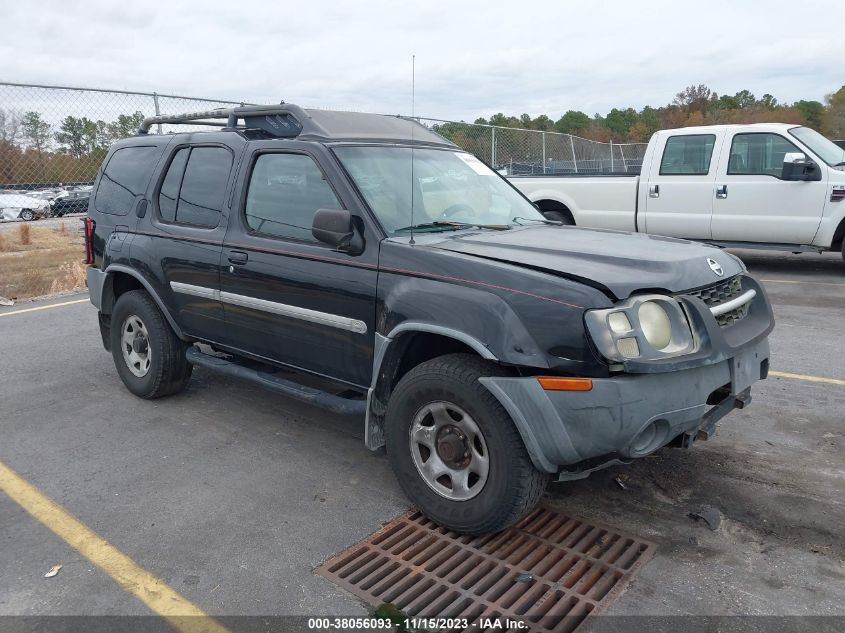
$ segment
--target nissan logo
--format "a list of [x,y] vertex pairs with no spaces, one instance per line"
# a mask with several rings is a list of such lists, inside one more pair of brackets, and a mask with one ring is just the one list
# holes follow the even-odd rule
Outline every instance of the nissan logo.
[[707,258],[707,262],[710,268],[714,273],[720,277],[724,275],[724,271],[721,265],[715,260],[711,258]]

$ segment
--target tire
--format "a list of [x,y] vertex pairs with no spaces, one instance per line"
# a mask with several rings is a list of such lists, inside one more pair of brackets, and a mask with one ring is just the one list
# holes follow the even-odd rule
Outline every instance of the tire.
[[842,257],[844,261],[845,259],[845,239],[843,239],[841,251],[842,251]]
[[[143,290],[133,290],[121,295],[116,302],[111,319],[110,337],[112,354],[119,376],[129,391],[142,398],[153,399],[179,392],[187,386],[193,368],[186,360],[187,345],[176,336],[158,307],[149,295]],[[132,341],[131,347],[127,342]]]
[[[478,377],[503,374],[502,367],[468,354],[454,354],[436,358],[419,365],[402,378],[391,395],[386,414],[386,444],[389,461],[405,494],[426,516],[439,525],[459,533],[472,535],[500,531],[512,525],[540,500],[550,477],[535,468],[513,421],[495,397],[479,382]],[[456,455],[464,460],[451,471],[458,476],[454,479],[449,475],[434,478],[438,471],[456,461],[448,459]],[[423,470],[430,470],[434,475],[424,475]],[[428,450],[425,441],[436,448]],[[443,408],[451,420],[444,418]],[[425,436],[420,442],[412,438]],[[465,486],[458,480],[465,478]]]
[[548,211],[543,211],[542,213],[547,220],[563,223],[561,224],[565,225],[574,225],[574,222],[567,212],[554,210],[550,210]]
[[33,210],[29,209],[25,209],[21,211],[19,216],[22,220],[27,221],[33,221],[35,218],[35,214]]

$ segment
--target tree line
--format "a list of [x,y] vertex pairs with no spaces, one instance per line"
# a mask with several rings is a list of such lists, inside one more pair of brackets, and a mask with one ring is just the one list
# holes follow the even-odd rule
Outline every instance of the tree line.
[[824,103],[816,100],[800,100],[793,103],[782,103],[769,93],[758,98],[748,90],[742,90],[733,95],[719,95],[703,84],[689,86],[677,94],[671,103],[661,107],[646,106],[640,110],[632,108],[614,108],[604,116],[597,114],[591,117],[582,111],[569,110],[556,121],[544,114],[535,117],[525,114],[517,117],[498,113],[488,119],[478,118],[473,123],[565,133],[601,142],[646,142],[655,131],[661,129],[718,124],[780,122],[806,125],[833,139],[845,139],[845,86],[825,97]]
[[39,111],[20,112],[0,109],[0,184],[92,182],[109,146],[115,141],[135,134],[145,115],[139,111],[129,114],[121,114],[114,121],[93,120],[86,117],[67,116],[56,126],[47,121]]

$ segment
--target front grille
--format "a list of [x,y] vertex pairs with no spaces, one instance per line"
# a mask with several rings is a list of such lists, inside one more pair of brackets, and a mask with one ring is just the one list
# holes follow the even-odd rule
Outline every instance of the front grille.
[[[686,293],[699,298],[710,308],[717,306],[738,296],[742,293],[742,286],[741,277],[738,275],[725,281],[703,289]],[[721,327],[726,327],[744,318],[748,313],[750,302],[716,317],[717,321]]]

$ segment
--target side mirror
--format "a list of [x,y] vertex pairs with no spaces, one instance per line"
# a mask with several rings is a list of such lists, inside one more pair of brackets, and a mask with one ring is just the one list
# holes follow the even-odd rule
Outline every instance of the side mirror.
[[798,152],[789,152],[784,155],[781,179],[787,181],[817,181],[821,180],[821,172],[818,167],[812,160],[808,159],[804,153]]
[[363,240],[360,234],[356,229],[351,213],[345,209],[318,209],[315,213],[312,224],[312,234],[314,238],[339,250],[352,253],[360,253],[363,249]]

